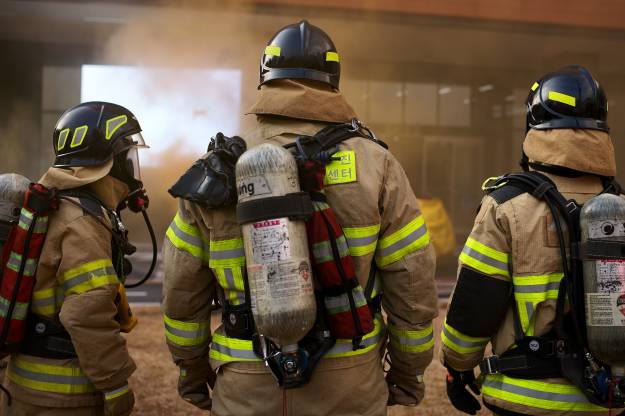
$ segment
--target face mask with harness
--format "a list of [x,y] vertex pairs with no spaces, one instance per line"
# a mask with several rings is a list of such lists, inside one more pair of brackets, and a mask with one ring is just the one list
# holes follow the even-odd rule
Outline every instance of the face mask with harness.
[[[238,192],[237,219],[242,226],[246,255],[245,304],[233,307],[224,301],[223,321],[226,333],[230,337],[252,340],[256,355],[264,360],[282,388],[297,388],[308,382],[316,365],[324,354],[333,347],[337,338],[351,339],[353,350],[363,348],[363,336],[373,330],[373,314],[379,310],[380,297],[371,300],[375,271],[373,266],[365,289],[359,285],[343,232],[323,192],[326,165],[337,159],[338,144],[350,138],[361,137],[386,146],[358,121],[330,126],[312,136],[300,137],[284,148],[266,143],[245,152],[236,163],[236,188]],[[233,182],[225,175],[220,177],[214,168],[204,168],[232,164],[232,154],[224,154],[219,163],[209,160],[218,158],[219,153],[215,151],[190,169],[172,189],[174,196],[188,197],[197,194],[201,184],[216,180],[222,181],[217,189]],[[219,206],[216,199],[201,202],[196,199],[199,203],[212,208]],[[210,173],[210,179],[197,174],[200,169]],[[238,138],[226,138],[221,148],[229,148],[228,142]],[[182,191],[183,179],[189,181]],[[221,171],[231,172],[230,167]]]

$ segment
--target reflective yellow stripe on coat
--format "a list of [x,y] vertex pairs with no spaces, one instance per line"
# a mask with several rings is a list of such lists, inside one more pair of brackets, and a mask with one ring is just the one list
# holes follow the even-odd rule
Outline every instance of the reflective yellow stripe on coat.
[[412,353],[420,353],[431,349],[434,345],[433,328],[431,323],[427,328],[420,330],[410,330],[398,328],[391,324],[389,326],[389,342],[395,346],[400,351]]
[[481,351],[483,350],[490,339],[486,337],[482,338],[480,337],[471,337],[463,334],[451,326],[445,321],[441,335],[441,340],[444,345],[458,354],[469,354]]
[[461,262],[482,273],[491,276],[498,275],[506,277],[510,277],[509,266],[509,254],[490,247],[470,237],[469,237],[461,253],[459,258]]
[[[217,361],[222,365],[228,362],[245,361],[262,361],[254,354],[252,341],[233,338],[226,336],[222,325],[213,335],[210,353],[210,358]],[[378,315],[375,320],[375,325],[374,330],[364,336],[362,342],[365,348],[354,351],[351,339],[337,339],[335,346],[325,354],[323,358],[334,358],[354,356],[364,354],[372,350],[380,343],[385,332],[384,324],[382,318]]]
[[177,213],[166,232],[166,236],[173,246],[180,250],[184,251],[197,258],[201,259],[204,263],[208,264],[209,260],[209,256],[208,243],[203,239],[198,227],[188,223],[183,220],[179,213]]
[[216,240],[211,240],[209,245],[210,249],[210,256],[209,266],[213,271],[220,286],[224,289],[224,293],[227,301],[232,305],[238,305],[243,304],[245,300],[244,289],[244,282],[245,252],[242,238],[232,238],[234,239]]
[[568,384],[556,384],[548,383],[538,380],[531,380],[512,378],[501,374],[491,375],[486,376],[481,389],[486,401],[490,397],[516,404],[550,411],[577,412],[585,411],[590,412],[608,412],[605,408],[588,402],[583,393],[575,386]]
[[349,248],[350,255],[355,257],[364,256],[373,253],[376,249],[380,225],[375,225],[360,227],[347,227],[343,228],[344,235],[347,241],[347,244]]
[[60,276],[59,281],[64,290],[66,296],[72,294],[79,294],[84,293],[96,288],[110,284],[119,284],[116,272],[110,259],[99,259],[68,270]]
[[377,246],[375,259],[378,266],[383,267],[399,260],[409,254],[425,247],[429,244],[429,234],[426,227],[423,216],[419,216],[400,229],[379,240]]
[[550,273],[552,274],[528,276],[513,276],[514,296],[516,301],[522,328],[526,336],[530,336],[534,335],[534,314],[538,304],[549,299],[553,300],[557,300],[560,282],[563,277],[563,273]]
[[13,383],[32,390],[46,392],[66,394],[87,393],[96,391],[94,387],[80,367],[70,367],[45,364],[29,360],[22,355],[15,355],[11,357],[7,373],[8,377]]
[[193,322],[176,320],[164,315],[165,334],[168,343],[176,347],[188,347],[201,345],[207,341],[209,337],[210,322]]

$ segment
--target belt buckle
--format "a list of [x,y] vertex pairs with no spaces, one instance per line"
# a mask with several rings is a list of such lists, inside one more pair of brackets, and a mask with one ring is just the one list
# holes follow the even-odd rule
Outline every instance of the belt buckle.
[[480,369],[482,373],[491,374],[498,374],[499,372],[497,363],[498,361],[498,356],[494,355],[492,355],[483,360],[483,361],[480,366]]

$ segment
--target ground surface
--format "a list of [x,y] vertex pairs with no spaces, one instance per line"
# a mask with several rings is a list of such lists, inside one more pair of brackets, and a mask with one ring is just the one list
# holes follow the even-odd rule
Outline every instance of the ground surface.
[[[171,359],[165,343],[160,312],[158,307],[137,307],[133,310],[140,320],[140,325],[127,337],[131,353],[137,363],[138,369],[129,382],[136,393],[136,405],[134,415],[142,415],[146,416],[159,415],[175,416],[180,415],[209,415],[209,413],[200,411],[180,399],[176,393],[177,370]],[[438,416],[461,415],[448,402],[445,391],[444,377],[445,371],[436,357],[426,373],[427,389],[425,399],[419,407],[415,408],[400,407],[396,406],[389,409],[389,416],[428,415]],[[435,334],[440,334],[441,317],[435,323]],[[483,410],[478,415],[491,414]],[[439,339],[437,335],[437,351]]]

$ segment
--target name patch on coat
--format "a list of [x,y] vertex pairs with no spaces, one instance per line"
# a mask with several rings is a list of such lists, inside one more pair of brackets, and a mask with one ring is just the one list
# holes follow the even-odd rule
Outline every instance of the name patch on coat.
[[324,181],[324,185],[329,185],[354,182],[357,181],[355,153],[353,150],[339,151],[332,156],[340,160],[335,160],[326,165],[326,173]]

